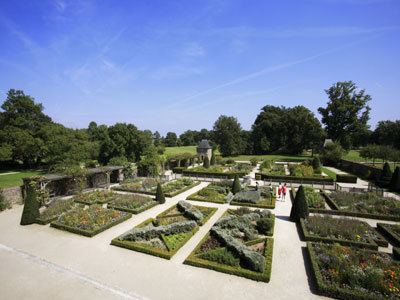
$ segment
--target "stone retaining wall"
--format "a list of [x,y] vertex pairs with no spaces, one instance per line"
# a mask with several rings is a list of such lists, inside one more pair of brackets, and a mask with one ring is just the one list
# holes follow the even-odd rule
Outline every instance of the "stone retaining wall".
[[22,204],[23,202],[23,186],[19,186],[15,187],[5,188],[2,190],[2,192],[5,200],[11,201],[10,202],[12,205],[17,204]]

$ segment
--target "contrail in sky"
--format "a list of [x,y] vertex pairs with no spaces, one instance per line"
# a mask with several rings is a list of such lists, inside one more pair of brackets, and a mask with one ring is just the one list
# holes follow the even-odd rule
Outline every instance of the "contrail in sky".
[[235,85],[253,78],[259,77],[263,75],[284,69],[311,61],[323,56],[330,54],[366,41],[376,38],[379,35],[375,35],[375,36],[363,39],[337,47],[322,52],[305,58],[274,66],[266,68],[261,70],[233,80],[197,93],[182,99],[169,106],[169,109],[185,103],[190,100],[198,97],[229,86]]

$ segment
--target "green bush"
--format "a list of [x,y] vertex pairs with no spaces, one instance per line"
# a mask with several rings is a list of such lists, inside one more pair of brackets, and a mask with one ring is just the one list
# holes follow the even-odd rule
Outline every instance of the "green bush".
[[394,172],[390,183],[390,187],[393,191],[397,191],[400,192],[400,167],[396,167],[395,172]]
[[156,197],[156,201],[157,201],[161,204],[165,203],[165,197],[160,183],[158,183],[157,186]]
[[322,151],[321,155],[324,165],[329,165],[336,166],[344,155],[344,151],[340,143],[336,142],[331,142],[333,143],[328,143]]
[[258,159],[255,157],[251,158],[250,161],[252,166],[256,166],[258,162]]
[[216,154],[212,153],[211,162],[210,160],[210,165],[215,165],[216,164],[216,160],[215,155]]
[[316,158],[315,156],[312,162],[312,166],[314,170],[317,170],[321,168],[319,157],[316,156]]
[[241,185],[239,180],[239,176],[237,175],[236,174],[232,185],[232,193],[235,194],[241,191]]
[[290,220],[294,222],[298,222],[301,218],[305,219],[308,218],[309,214],[308,204],[307,203],[304,190],[304,187],[301,185],[298,190],[295,197],[290,214]]
[[236,257],[229,251],[225,248],[221,248],[223,249],[210,250],[198,256],[200,258],[211,261],[226,265],[233,266],[239,266],[240,260],[240,259]]
[[271,230],[274,224],[274,220],[271,218],[262,218],[256,221],[257,230],[262,234],[266,234],[265,233]]
[[25,197],[24,207],[22,215],[20,224],[23,225],[27,225],[35,223],[37,218],[39,217],[39,212],[40,204],[36,197],[36,192],[34,187],[30,185],[28,185],[26,199]]
[[204,168],[208,169],[209,167],[210,169],[210,161],[207,155],[204,159],[204,163],[203,164]]
[[226,164],[233,164],[236,162],[232,159],[228,159],[227,161],[226,159]]
[[386,162],[383,167],[383,170],[381,174],[380,180],[383,181],[387,182],[391,180],[392,176],[392,172],[391,172],[389,164]]
[[336,180],[337,182],[350,183],[357,183],[357,177],[353,175],[343,174],[337,174],[336,176]]

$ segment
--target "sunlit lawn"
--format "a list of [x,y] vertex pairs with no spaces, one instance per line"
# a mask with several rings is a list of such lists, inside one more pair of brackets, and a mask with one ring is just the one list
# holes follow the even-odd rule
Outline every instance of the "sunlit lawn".
[[18,186],[22,186],[23,182],[22,178],[29,177],[31,176],[44,174],[44,172],[32,171],[34,172],[28,171],[30,172],[22,171],[21,172],[21,173],[6,175],[0,175],[0,188],[4,188]]

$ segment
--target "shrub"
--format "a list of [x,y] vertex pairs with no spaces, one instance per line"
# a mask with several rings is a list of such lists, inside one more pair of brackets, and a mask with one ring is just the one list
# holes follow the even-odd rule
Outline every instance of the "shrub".
[[323,159],[324,164],[336,166],[344,154],[344,151],[340,143],[334,142],[330,143],[328,143],[322,151],[321,155],[322,161]]
[[394,191],[400,191],[400,167],[396,167],[395,172],[393,174],[390,184],[390,188]]
[[305,219],[309,216],[309,211],[305,195],[304,189],[305,188],[301,185],[298,190],[295,197],[290,214],[290,220],[294,222],[298,222],[301,218]]
[[232,193],[235,194],[241,191],[241,187],[238,175],[235,175],[235,176],[232,186]]
[[216,164],[216,160],[215,155],[216,154],[212,153],[211,162],[210,160],[210,165],[215,165]]
[[161,204],[165,203],[165,197],[160,183],[158,183],[157,186],[156,197],[156,201],[157,201]]
[[240,191],[236,193],[232,200],[233,201],[239,202],[252,203],[256,204],[259,203],[260,197],[260,192],[258,191]]
[[392,177],[392,172],[391,172],[389,164],[386,162],[383,167],[383,171],[382,171],[380,179],[383,181],[390,181],[390,180]]
[[264,234],[272,229],[272,228],[274,224],[274,220],[271,218],[262,218],[256,221],[257,226],[257,230],[262,234]]
[[250,161],[252,166],[256,166],[258,162],[258,159],[255,157],[251,158]]
[[119,157],[114,157],[109,160],[108,165],[111,166],[122,166],[128,162],[127,158],[124,156],[117,156]]
[[343,174],[337,174],[336,176],[336,180],[337,182],[350,183],[357,183],[357,177],[353,175]]
[[314,170],[316,170],[320,169],[321,166],[320,163],[319,157],[316,156],[316,158],[315,156],[312,162],[312,166]]
[[37,200],[35,188],[31,185],[28,185],[26,199],[25,197],[25,202],[23,211],[20,224],[23,225],[27,225],[35,223],[37,217],[38,219],[39,216],[39,212],[40,204],[38,200]]
[[228,159],[227,161],[226,159],[226,164],[233,164],[236,162],[232,159]]
[[203,215],[201,211],[187,202],[183,200],[180,200],[177,204],[177,209],[178,207],[179,211],[183,212],[186,217],[195,221],[200,225],[203,219]]
[[206,169],[210,168],[210,161],[207,155],[204,159],[204,164],[203,164]]
[[239,266],[240,261],[239,258],[237,258],[229,251],[225,248],[222,249],[212,250],[211,250],[204,253],[199,256],[200,258],[211,261],[231,266]]

